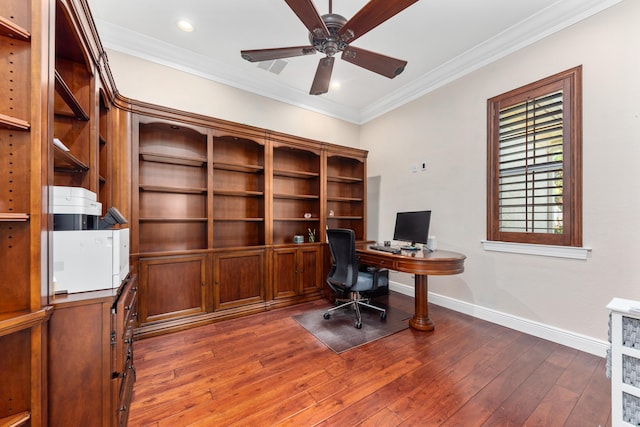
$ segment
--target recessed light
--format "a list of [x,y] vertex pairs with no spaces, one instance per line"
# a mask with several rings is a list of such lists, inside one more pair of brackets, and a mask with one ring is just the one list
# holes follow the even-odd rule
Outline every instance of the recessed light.
[[341,85],[340,82],[336,81],[332,81],[331,83],[331,87],[335,89],[339,89]]
[[192,32],[194,28],[193,27],[193,26],[189,21],[185,20],[180,20],[177,22],[177,26],[183,31],[188,32]]

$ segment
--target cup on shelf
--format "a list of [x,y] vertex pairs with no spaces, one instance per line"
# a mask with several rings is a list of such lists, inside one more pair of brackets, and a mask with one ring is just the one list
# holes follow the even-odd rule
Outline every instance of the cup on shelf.
[[312,214],[310,213],[304,213],[304,218],[306,219],[310,219],[312,216]]

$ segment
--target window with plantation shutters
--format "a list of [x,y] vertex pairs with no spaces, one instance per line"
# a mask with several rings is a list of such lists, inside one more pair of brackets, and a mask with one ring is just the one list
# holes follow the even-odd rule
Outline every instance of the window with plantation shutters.
[[488,215],[487,220],[488,240],[512,242],[572,246],[582,246],[581,200],[581,68],[578,67],[488,100]]

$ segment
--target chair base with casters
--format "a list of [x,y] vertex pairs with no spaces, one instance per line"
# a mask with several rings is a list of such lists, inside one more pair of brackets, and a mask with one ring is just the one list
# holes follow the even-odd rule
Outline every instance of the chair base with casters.
[[[354,326],[359,330],[362,326],[361,306],[373,309],[379,312],[381,321],[386,319],[386,310],[382,308],[370,304],[370,298],[363,296],[361,292],[368,292],[372,291],[371,287],[365,286],[358,287],[358,283],[356,285],[349,290],[350,298],[336,298],[335,301],[337,305],[327,310],[323,316],[325,319],[329,319],[331,315],[331,312],[348,307],[352,307],[356,314],[356,320]],[[358,282],[362,283],[366,283],[376,278],[373,272],[360,271],[359,273]]]
[[[362,298],[359,292],[352,292],[352,297],[348,301],[331,308],[326,311],[323,315],[324,319],[329,319],[331,315],[331,312],[347,307],[351,306],[355,310],[356,316],[356,320],[354,326],[359,330],[362,326],[362,318],[360,308],[362,306],[374,309],[380,312],[380,320],[386,320],[386,310],[384,309],[370,304],[370,298]],[[336,301],[342,301],[337,299]]]

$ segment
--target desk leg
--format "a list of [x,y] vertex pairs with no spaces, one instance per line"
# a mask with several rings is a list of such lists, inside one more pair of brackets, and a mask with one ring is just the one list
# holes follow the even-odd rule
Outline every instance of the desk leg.
[[429,318],[428,299],[428,275],[421,275],[415,274],[415,314],[409,323],[411,327],[418,330],[425,331],[433,331],[435,326],[433,321]]

